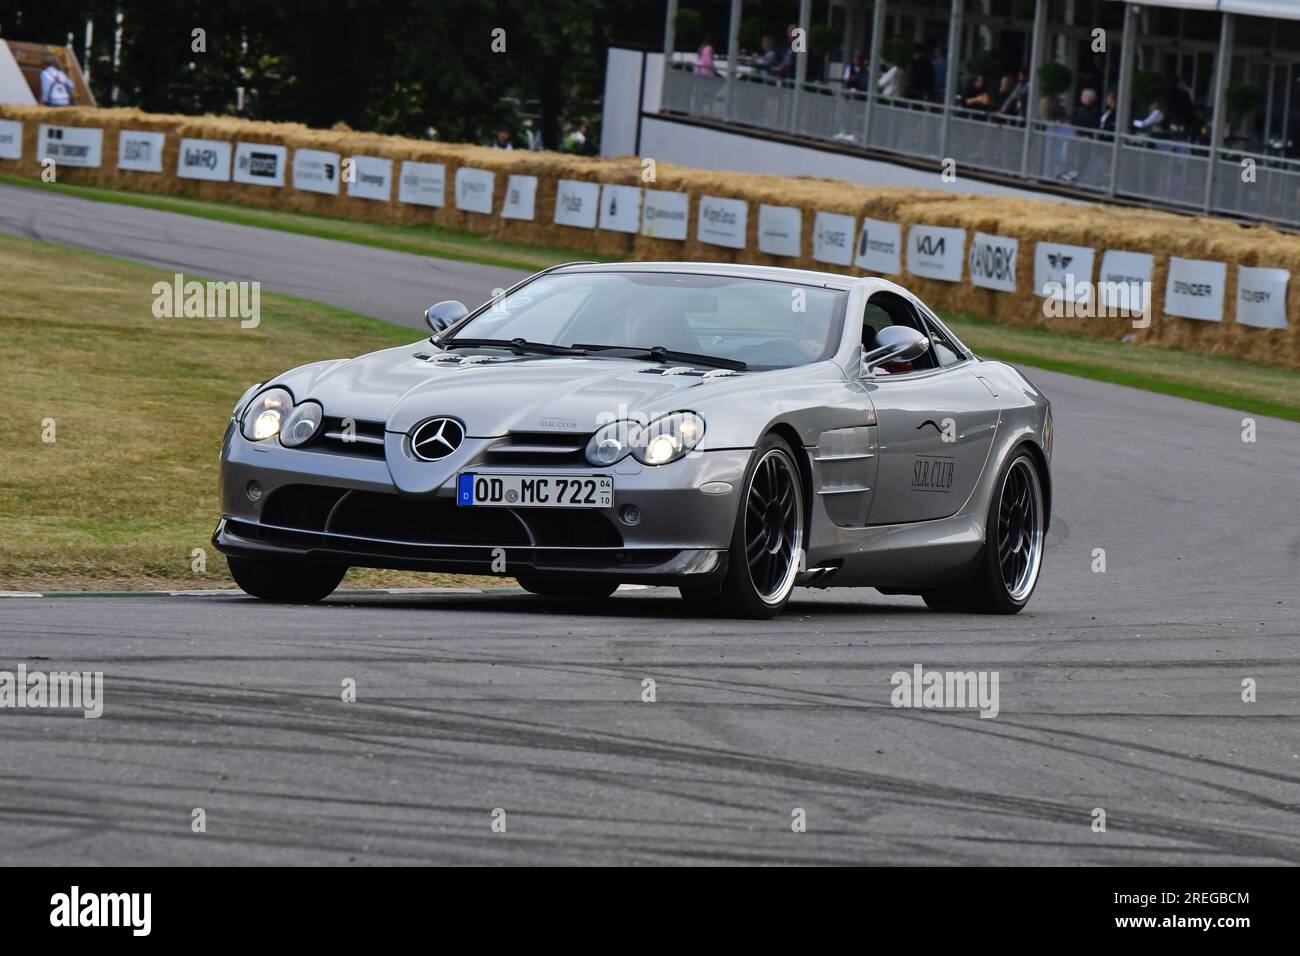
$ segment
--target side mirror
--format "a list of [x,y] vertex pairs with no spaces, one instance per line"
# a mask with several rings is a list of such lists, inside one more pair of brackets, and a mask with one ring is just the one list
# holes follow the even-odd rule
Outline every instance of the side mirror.
[[924,334],[910,327],[898,325],[884,328],[875,334],[875,348],[864,353],[862,360],[862,374],[869,377],[877,367],[892,361],[912,361],[924,355],[930,349],[930,341]]
[[444,300],[430,307],[424,314],[425,322],[434,334],[441,333],[464,318],[469,312],[468,308],[461,302],[454,300]]

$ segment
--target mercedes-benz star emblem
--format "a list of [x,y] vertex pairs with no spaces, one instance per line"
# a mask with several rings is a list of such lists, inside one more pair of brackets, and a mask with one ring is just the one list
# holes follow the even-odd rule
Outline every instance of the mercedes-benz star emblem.
[[465,435],[463,426],[452,418],[433,418],[419,425],[411,434],[411,448],[416,457],[425,461],[436,461],[444,458],[453,453],[463,442]]

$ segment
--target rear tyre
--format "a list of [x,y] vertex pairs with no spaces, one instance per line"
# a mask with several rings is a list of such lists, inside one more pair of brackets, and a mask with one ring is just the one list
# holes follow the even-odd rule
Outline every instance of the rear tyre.
[[999,474],[986,521],[985,543],[969,578],[946,587],[924,591],[922,597],[933,610],[997,614],[1015,614],[1026,605],[1036,586],[1043,558],[1045,517],[1041,478],[1036,461],[1028,450],[1021,448],[1015,452]]
[[227,556],[227,561],[232,576],[239,587],[251,596],[265,600],[288,603],[312,603],[322,600],[335,590],[348,570],[347,566],[320,563],[256,559]]
[[608,598],[618,587],[620,582],[607,580],[605,577],[558,572],[542,572],[530,571],[520,573],[516,576],[520,586],[531,593],[543,596],[566,597]]
[[718,610],[730,616],[751,619],[771,619],[784,608],[792,592],[803,554],[805,503],[801,477],[794,453],[788,443],[776,434],[765,436],[755,449],[743,482],[731,545],[727,572],[716,600]]

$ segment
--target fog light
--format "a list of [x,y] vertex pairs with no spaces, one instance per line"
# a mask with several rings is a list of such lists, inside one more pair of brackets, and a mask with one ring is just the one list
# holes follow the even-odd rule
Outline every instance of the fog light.
[[637,525],[641,519],[641,514],[638,508],[633,505],[625,505],[620,512],[620,517],[623,522],[630,526]]
[[260,485],[257,481],[253,480],[247,483],[246,490],[247,497],[252,501],[258,501],[262,495],[262,490]]

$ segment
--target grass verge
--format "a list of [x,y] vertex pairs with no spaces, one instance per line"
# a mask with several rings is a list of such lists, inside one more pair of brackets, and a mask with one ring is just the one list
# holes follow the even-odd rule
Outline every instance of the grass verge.
[[[231,406],[249,385],[295,365],[332,356],[348,356],[417,339],[418,333],[356,314],[282,295],[262,293],[260,326],[243,330],[236,319],[155,319],[151,284],[164,277],[155,269],[88,252],[0,235],[0,456],[0,590],[35,591],[95,589],[233,587],[223,558],[209,544],[218,514],[217,454]],[[445,586],[514,583],[507,580],[360,570],[351,572],[344,586]],[[205,552],[206,570],[193,571],[194,548]],[[54,442],[43,441],[52,426]]]
[[1262,415],[1300,421],[1300,375],[1283,368],[1262,365],[1235,358],[1210,356],[1157,345],[1138,345],[1035,327],[1006,325],[966,314],[944,314],[945,319],[964,342],[981,356],[1209,403]]

